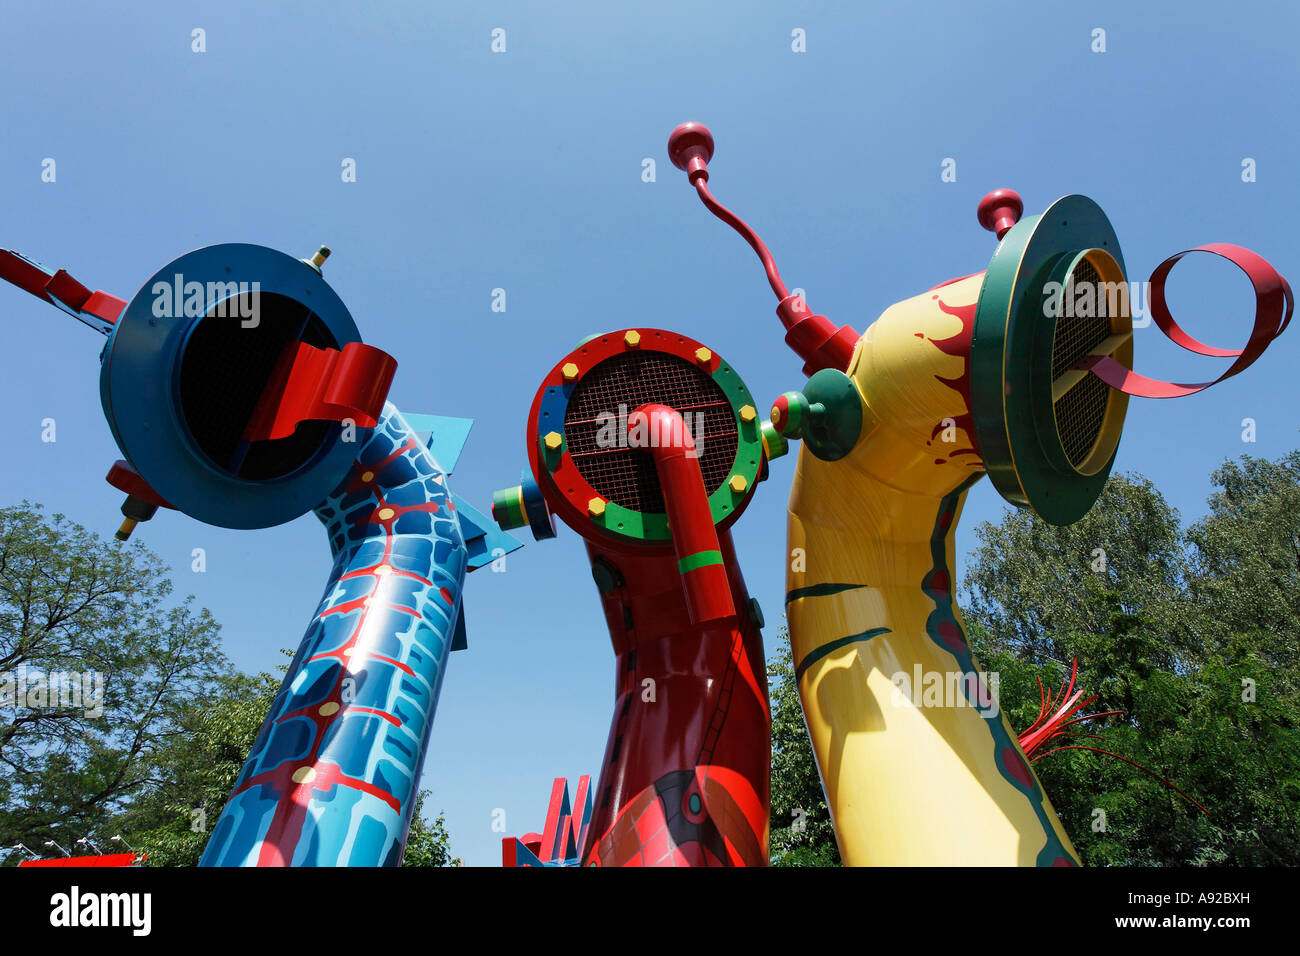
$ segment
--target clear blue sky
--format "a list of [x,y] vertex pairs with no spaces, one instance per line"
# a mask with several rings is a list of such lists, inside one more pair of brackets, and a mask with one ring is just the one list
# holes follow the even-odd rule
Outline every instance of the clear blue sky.
[[[167,261],[199,245],[253,241],[302,256],[330,244],[326,276],[350,308],[366,339],[400,360],[391,398],[403,409],[478,419],[453,486],[481,507],[519,475],[527,408],[542,373],[585,334],[638,325],[675,328],[709,344],[740,371],[761,405],[804,380],[782,340],[771,294],[748,247],[705,211],[665,154],[666,134],[683,119],[707,122],[718,140],[711,185],[768,241],[790,286],[804,287],[813,308],[862,331],[887,305],[985,265],[995,241],[975,223],[977,200],[998,185],[1018,189],[1032,213],[1071,191],[1092,196],[1112,218],[1133,280],[1176,251],[1213,240],[1246,244],[1300,280],[1295,218],[1300,205],[1300,136],[1295,129],[1297,7],[1265,3],[917,4],[839,3],[151,3],[9,3],[0,30],[0,243],[126,298]],[[475,865],[500,863],[492,810],[504,808],[511,835],[540,828],[552,777],[598,771],[612,707],[613,658],[579,538],[569,531],[510,556],[507,574],[475,573],[466,588],[470,649],[451,660],[423,780],[447,815],[454,851]],[[0,504],[31,498],[109,536],[122,498],[102,480],[117,451],[98,405],[98,335],[19,291],[0,289],[5,366],[0,379]],[[137,533],[175,568],[177,586],[217,615],[227,653],[241,669],[269,669],[298,642],[330,566],[324,534],[313,516],[260,532],[227,532],[166,512]],[[1212,467],[1242,453],[1275,457],[1299,445],[1295,330],[1244,375],[1199,397],[1132,404],[1117,467],[1148,474],[1188,519],[1202,513]],[[1249,326],[1248,285],[1229,265],[1199,256],[1174,270],[1169,303],[1189,330],[1227,348],[1243,343]],[[735,530],[748,584],[767,612],[769,652],[781,619],[786,458]],[[1152,328],[1138,331],[1138,369],[1194,381],[1218,375],[1219,363],[1180,353]],[[971,493],[958,548],[1004,507],[987,481]],[[207,549],[207,573],[190,572],[192,548]],[[1090,52],[1092,28],[1106,29],[1107,53]],[[957,182],[940,182],[940,162],[957,159]],[[1241,182],[1242,158],[1256,159],[1258,182]],[[507,313],[489,310],[494,287],[507,290]],[[357,160],[357,183],[340,181],[343,158]],[[40,442],[45,417],[57,419],[57,443]],[[207,53],[190,52],[193,28],[206,30]],[[492,54],[490,32],[505,28],[507,52]],[[1258,442],[1241,442],[1244,417],[1256,419]],[[643,157],[657,160],[657,182],[641,181]],[[43,158],[57,160],[57,182],[41,182]],[[792,29],[806,30],[807,53],[791,52]]]

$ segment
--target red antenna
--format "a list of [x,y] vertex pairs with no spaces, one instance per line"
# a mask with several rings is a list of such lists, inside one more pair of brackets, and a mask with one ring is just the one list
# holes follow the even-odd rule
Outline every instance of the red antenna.
[[745,222],[715,199],[708,187],[709,172],[707,166],[714,153],[714,137],[702,123],[688,122],[676,127],[670,135],[668,145],[669,158],[676,167],[686,172],[706,208],[741,235],[754,250],[763,265],[769,283],[778,300],[777,313],[787,331],[786,342],[805,361],[804,372],[809,375],[824,368],[847,369],[859,336],[850,326],[835,327],[827,317],[812,314],[802,296],[790,294],[779,273],[772,255],[762,240]]

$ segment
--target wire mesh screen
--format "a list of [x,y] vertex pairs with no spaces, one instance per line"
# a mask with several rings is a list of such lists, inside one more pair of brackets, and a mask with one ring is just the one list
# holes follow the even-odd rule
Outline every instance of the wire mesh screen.
[[[1078,290],[1091,285],[1094,295],[1093,316],[1063,315],[1057,320],[1052,354],[1052,379],[1057,379],[1112,334],[1112,320],[1108,313],[1107,295],[1102,285],[1099,271],[1088,261],[1083,259],[1075,269],[1065,291],[1067,309],[1079,312]],[[1087,374],[1053,404],[1058,435],[1068,460],[1077,468],[1084,462],[1095,445],[1103,425],[1112,390],[1096,376]]]
[[1090,262],[1083,260],[1074,270],[1071,281],[1066,281],[1064,311],[1079,311],[1078,290],[1090,286],[1094,291],[1094,305],[1091,316],[1064,314],[1057,320],[1053,349],[1052,380],[1057,379],[1111,334],[1111,317],[1095,313],[1106,311],[1106,294],[1102,291],[1100,275]]
[[587,373],[571,393],[565,416],[565,433],[568,450],[580,474],[602,497],[639,513],[663,513],[665,509],[661,486],[651,457],[643,450],[627,447],[626,418],[644,403],[662,403],[681,413],[696,444],[706,491],[712,495],[728,477],[737,452],[737,428],[733,411],[721,388],[706,372],[682,358],[662,352],[625,353],[602,360]]

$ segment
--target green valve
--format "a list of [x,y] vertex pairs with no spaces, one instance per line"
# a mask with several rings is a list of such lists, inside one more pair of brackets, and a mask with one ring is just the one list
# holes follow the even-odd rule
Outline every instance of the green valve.
[[522,484],[515,487],[494,492],[492,503],[492,517],[499,527],[506,531],[522,527],[529,523],[524,507]]
[[766,453],[769,460],[781,457],[788,453],[789,447],[788,441],[769,420],[761,424],[761,434]]
[[850,452],[857,442],[862,430],[862,400],[853,381],[842,372],[832,369],[824,369],[815,373],[807,382],[803,391],[786,392],[777,399],[772,408],[771,423],[784,437],[802,439],[809,450],[820,459],[830,461],[842,458]]
[[797,438],[801,437],[804,424],[812,410],[805,395],[798,391],[791,391],[782,394],[775,402],[771,411],[771,423],[780,434]]

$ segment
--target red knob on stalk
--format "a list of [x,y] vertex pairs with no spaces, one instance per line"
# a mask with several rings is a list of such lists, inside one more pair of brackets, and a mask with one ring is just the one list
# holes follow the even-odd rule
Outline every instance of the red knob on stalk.
[[977,215],[980,225],[987,230],[994,232],[999,240],[1018,222],[1023,212],[1023,200],[1016,191],[1008,189],[996,189],[983,197],[978,206]]
[[697,179],[708,180],[707,163],[711,160],[714,150],[714,140],[709,130],[703,124],[691,121],[681,124],[674,129],[670,135],[668,143],[668,151],[670,159],[677,168],[687,172],[691,183],[695,184]]

